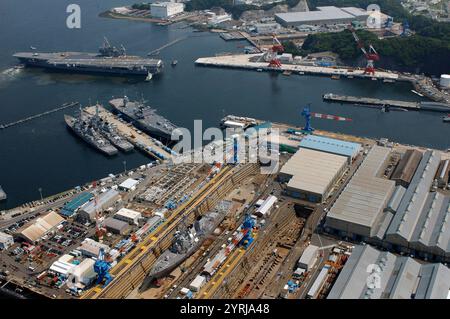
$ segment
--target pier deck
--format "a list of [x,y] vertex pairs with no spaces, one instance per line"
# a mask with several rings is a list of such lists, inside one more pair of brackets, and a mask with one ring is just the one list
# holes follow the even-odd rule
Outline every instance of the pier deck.
[[308,66],[292,64],[284,64],[279,68],[274,68],[268,67],[268,62],[253,62],[249,60],[254,59],[261,54],[240,54],[238,55],[230,55],[200,58],[195,61],[196,66],[197,65],[219,67],[244,69],[268,71],[277,71],[281,72],[288,71],[299,74],[311,74],[315,75],[353,77],[383,80],[391,80],[395,81],[399,80],[403,80],[398,74],[390,72],[378,71],[373,75],[364,74],[364,70],[360,69],[339,68],[312,66]]
[[380,108],[384,106],[395,107],[402,108],[410,110],[420,110],[420,102],[414,102],[404,101],[385,99],[381,99],[365,97],[347,96],[328,93],[329,94],[324,94],[323,99],[326,101],[344,103],[349,103],[354,104],[375,106]]
[[[122,135],[137,148],[154,158],[157,158],[163,160],[169,159],[172,156],[169,153],[157,144],[156,140],[144,133],[138,133],[136,128],[130,125],[130,126],[118,120],[116,116],[102,106],[99,106],[99,116],[103,119],[110,123],[115,125],[119,133]],[[96,114],[95,106],[92,106],[85,108],[85,111],[92,115]],[[164,157],[158,156],[158,153]]]

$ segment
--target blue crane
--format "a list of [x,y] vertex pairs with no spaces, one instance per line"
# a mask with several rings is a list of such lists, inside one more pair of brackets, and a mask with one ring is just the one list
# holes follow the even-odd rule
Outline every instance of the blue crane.
[[313,129],[310,124],[311,120],[311,114],[309,106],[306,106],[301,113],[301,114],[305,119],[305,126],[302,130],[308,133],[312,133],[314,131],[314,127]]
[[252,232],[255,225],[255,221],[254,220],[251,216],[250,214],[247,214],[245,218],[242,226],[242,230],[245,231],[246,231],[244,236],[241,241],[241,242],[246,249],[254,240],[253,236],[253,232]]
[[109,269],[111,268],[111,263],[107,261],[106,261],[104,249],[102,247],[99,252],[99,254],[96,261],[94,265],[94,270],[97,274],[97,279],[96,283],[97,285],[102,283],[105,278],[105,282],[102,288],[104,288],[111,282],[113,278],[112,277],[109,273]]

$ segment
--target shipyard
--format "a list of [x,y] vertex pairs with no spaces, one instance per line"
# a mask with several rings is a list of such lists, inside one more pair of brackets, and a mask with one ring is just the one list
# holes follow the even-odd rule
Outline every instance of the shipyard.
[[0,20],[0,41],[6,47],[0,54],[1,145],[0,196],[0,299],[66,300],[79,304],[118,300],[120,309],[130,300],[149,301],[166,314],[216,317],[225,314],[237,316],[278,315],[278,309],[308,305],[311,299],[327,304],[339,299],[410,300],[450,299],[450,63],[450,4],[448,0],[425,1],[376,0],[368,6],[366,0],[337,1],[329,0],[200,0],[143,2],[82,0],[77,5],[55,4],[44,9],[32,2],[18,10],[13,0],[4,0],[5,18]]

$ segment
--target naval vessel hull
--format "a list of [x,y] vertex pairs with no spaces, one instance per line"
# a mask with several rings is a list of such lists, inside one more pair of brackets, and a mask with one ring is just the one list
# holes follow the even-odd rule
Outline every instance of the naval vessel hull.
[[125,119],[133,123],[134,126],[143,131],[154,137],[164,141],[171,141],[171,135],[166,132],[164,132],[155,127],[146,124],[144,121],[137,119],[133,116],[121,108],[114,104],[110,102],[110,106],[118,113],[122,115]]
[[112,156],[117,154],[118,152],[117,148],[111,147],[113,148],[105,147],[100,147],[98,146],[89,139],[82,134],[79,133],[74,127],[73,118],[69,116],[65,115],[65,121],[67,126],[73,134],[80,138],[93,148],[108,156]]
[[27,57],[16,54],[15,57],[24,65],[28,67],[41,68],[50,71],[66,73],[91,74],[98,75],[104,75],[121,76],[125,77],[129,76],[146,78],[149,73],[155,76],[162,72],[162,63],[153,66],[130,68],[126,66],[114,65],[115,63],[107,58],[101,58],[93,59],[99,61],[85,62],[81,59],[76,61],[65,61],[63,60],[55,62],[45,58],[41,59],[33,57]]

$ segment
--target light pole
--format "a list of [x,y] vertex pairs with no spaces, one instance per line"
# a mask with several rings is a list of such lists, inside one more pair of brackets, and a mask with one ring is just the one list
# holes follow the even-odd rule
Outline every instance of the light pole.
[[123,163],[124,167],[124,172],[125,174],[127,170],[126,166],[126,162],[124,159]]
[[40,194],[41,202],[43,200],[42,189],[43,188],[39,187],[38,190]]

